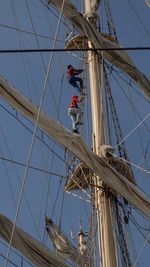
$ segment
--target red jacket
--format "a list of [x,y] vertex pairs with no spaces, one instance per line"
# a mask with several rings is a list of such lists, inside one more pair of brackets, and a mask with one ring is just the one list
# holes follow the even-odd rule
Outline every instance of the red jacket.
[[79,100],[78,97],[79,96],[72,96],[71,104],[70,102],[69,108],[75,108],[79,109],[78,104],[79,103],[83,100]]
[[68,77],[80,74],[83,70],[84,69],[75,69],[72,67],[70,67],[67,71],[67,75]]

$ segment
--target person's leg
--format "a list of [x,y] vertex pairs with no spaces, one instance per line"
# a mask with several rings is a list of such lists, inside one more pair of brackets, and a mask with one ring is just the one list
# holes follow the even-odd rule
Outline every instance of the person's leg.
[[78,109],[76,121],[76,125],[81,124],[82,124],[81,120],[83,115],[83,112],[79,109]]
[[68,115],[71,117],[72,123],[72,128],[73,130],[77,130],[76,123],[77,118],[77,114],[76,109],[72,108],[71,107],[68,111]]
[[83,80],[81,78],[77,77],[75,77],[76,82],[79,82],[80,85],[79,90],[81,92],[83,88]]
[[77,88],[77,89],[80,93],[80,88],[77,82],[76,83],[76,78],[77,77],[74,76],[70,77],[69,82],[73,87]]

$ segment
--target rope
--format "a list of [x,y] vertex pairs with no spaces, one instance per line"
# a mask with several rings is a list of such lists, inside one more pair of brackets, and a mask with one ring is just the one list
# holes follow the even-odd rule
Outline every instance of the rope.
[[87,253],[86,251],[87,257],[87,261],[91,262],[90,263],[89,267],[90,266],[96,266],[95,255],[96,257],[95,238],[95,227],[94,220],[95,212],[94,214],[95,208],[95,203],[94,205],[95,199],[94,195],[94,191],[91,187],[91,208],[90,221],[88,233],[87,246]]
[[126,265],[126,266],[130,266],[131,267],[131,262],[128,249],[127,243],[126,241],[124,232],[121,220],[121,215],[120,215],[118,206],[116,201],[115,200],[115,205],[116,217],[117,217],[116,219],[118,228],[119,236],[118,238],[120,242],[119,242],[121,253],[122,251],[122,256],[124,261]]
[[[36,37],[40,37],[50,40],[55,40],[53,39],[55,38],[44,35],[40,34],[25,30],[19,27],[20,28],[16,27],[10,26],[4,24],[0,24],[0,28],[1,27],[13,30],[17,30],[18,32],[25,33],[36,36]],[[57,42],[61,42],[63,45],[65,42],[65,41],[58,39],[57,38]]]
[[[145,155],[143,142],[141,133],[140,132],[140,128],[139,130],[138,128],[137,133],[141,147],[142,154],[143,154],[142,158],[144,159],[145,167],[147,170],[148,168],[148,166]],[[132,108],[133,118],[134,118],[136,125],[138,123],[137,116],[136,118],[136,113],[133,107]],[[128,91],[129,91],[129,96],[132,102],[132,96],[130,88]],[[144,161],[142,160],[141,159],[140,164],[137,165],[141,166],[141,162]],[[150,140],[149,141],[150,143]]]
[[[48,174],[60,177],[64,177],[62,178],[67,179],[67,177],[62,175],[63,174],[56,173],[49,171],[47,171],[43,169],[36,167],[35,167],[31,165],[27,166],[31,169],[42,172]],[[16,161],[10,159],[0,156],[0,159],[5,161],[10,162],[14,164],[16,164],[22,166],[26,166],[26,164]]]
[[[62,76],[60,89],[60,93],[58,105],[57,117],[56,117],[58,120],[59,116],[59,109],[61,101],[62,90],[63,86],[63,80],[64,76]],[[45,208],[45,215],[47,212],[48,203],[50,191],[50,179],[48,180],[47,189],[47,194]],[[52,157],[50,169],[52,171],[54,160],[54,155],[53,153]],[[54,207],[55,207],[56,207],[56,203],[58,198],[58,193],[54,202],[55,202],[55,203]],[[53,152],[55,149],[56,142],[54,140],[53,147]],[[53,213],[55,208],[54,208],[53,209],[52,215],[53,217]],[[61,180],[62,182],[62,179]]]
[[[128,223],[127,228],[128,237],[130,244],[131,249],[132,247],[133,259],[135,260],[137,258],[137,254],[134,241],[133,236],[132,230],[130,226],[129,225]],[[140,265],[137,266],[140,267]]]
[[[128,95],[118,81],[114,75],[112,73],[112,75],[118,86],[119,86],[123,93],[126,97],[130,104],[132,108],[132,110],[133,108],[139,118],[142,120],[142,118],[136,108],[135,105],[134,106]],[[150,133],[150,130],[148,126],[144,123],[144,127],[146,128],[149,133]],[[143,99],[146,101],[147,101],[145,98]],[[133,86],[132,87],[134,90]]]
[[[10,251],[14,253],[13,254],[17,256],[17,257],[21,259],[22,257],[22,255],[21,255],[16,251],[13,249]],[[36,267],[30,263],[32,262],[28,262],[30,261],[25,258],[22,259],[24,259],[24,263],[25,262],[29,265],[33,267]],[[0,240],[0,244],[4,246],[6,248],[9,246],[5,243],[3,242],[5,241]],[[19,265],[18,267],[20,267]]]
[[[11,195],[12,200],[11,200],[13,204],[14,212],[17,206],[15,199],[15,195],[14,195],[11,183],[11,180],[9,174],[10,172],[7,170],[6,165],[5,163],[7,162],[3,161],[2,160],[4,169],[6,176],[6,177],[8,184],[10,192],[9,194]],[[3,157],[2,149],[0,145],[0,153]],[[1,131],[2,133],[2,128]],[[20,221],[19,222],[20,224]]]
[[[12,11],[14,18],[14,22],[15,20],[17,34],[19,46],[24,48],[24,42],[22,37],[19,33],[17,29],[17,25],[19,25],[19,24],[15,8],[14,3],[14,1],[11,2]],[[36,221],[34,219],[33,213],[31,207],[27,198],[25,194],[25,200],[30,213],[32,219],[37,233],[38,238],[39,237],[39,233]],[[24,55],[21,55],[22,61],[23,59],[23,64],[27,81],[29,82],[27,74],[27,71],[25,63],[25,59]],[[7,178],[8,176],[8,181],[11,193],[12,194],[14,203],[15,203],[15,199],[13,195],[12,189],[11,188],[11,184],[8,173],[6,168]],[[11,159],[12,159],[11,153],[10,153],[8,145],[6,139],[2,130],[1,128],[1,130],[3,137],[4,140],[7,146],[7,149]],[[19,183],[20,186],[21,184],[21,182],[19,176],[15,167],[16,166],[13,166],[16,174],[17,179]],[[28,63],[28,65],[31,73],[31,70],[29,62]],[[15,204],[15,211],[17,207],[17,204]],[[20,225],[20,221],[19,219],[19,223]],[[26,87],[29,88],[29,86]]]
[[150,33],[147,29],[139,15],[135,9],[133,5],[130,0],[128,0],[128,2],[130,6],[135,14],[140,23],[143,27],[143,28],[147,34],[147,35],[150,39]]
[[[28,167],[31,159],[33,147],[35,139],[37,129],[38,125],[39,118],[42,107],[43,102],[46,91],[47,81],[48,83],[48,77],[50,70],[53,58],[53,54],[55,53],[52,53],[50,58],[46,75],[46,77],[45,81],[42,95],[39,106],[37,117],[36,121],[33,135],[29,152],[27,163],[25,171],[21,188],[20,192],[19,199],[16,212],[15,217],[13,224],[12,233],[11,231],[11,236],[8,249],[7,252],[7,254],[5,262],[5,267],[7,267],[8,263],[8,260],[11,248],[13,237],[17,220],[21,204],[23,194],[27,177],[28,171]],[[62,14],[65,0],[63,0],[62,6],[59,19],[58,22],[56,31],[55,38],[53,45],[53,48],[55,48],[56,40],[60,24],[60,21]]]
[[[116,76],[120,76],[118,77],[123,81],[135,91],[137,95],[138,95],[142,98],[147,102],[149,103],[149,100],[142,95],[139,90],[138,91],[136,87],[133,87],[136,86],[137,86],[137,85],[134,80],[133,80],[126,75],[127,74],[120,72],[122,71],[115,70],[117,69],[112,68],[112,65],[111,67],[111,73],[112,71],[114,72],[118,75]],[[128,80],[128,81],[120,75],[123,74]],[[108,64],[106,64],[108,69],[110,70],[110,68]],[[119,84],[119,87],[123,90],[121,86]],[[135,85],[133,86],[133,83]],[[114,75],[113,76],[114,78]]]
[[[50,178],[48,181],[48,186],[46,187],[48,191],[47,195],[46,204],[46,208],[47,210],[48,197],[50,193],[50,189],[49,191],[50,185]],[[33,22],[29,11],[28,5],[27,7],[28,11],[32,26],[33,26],[33,30],[34,28]],[[53,163],[53,159],[52,157],[51,165],[51,169],[52,171]],[[58,108],[57,112],[59,116],[59,106],[58,104]],[[38,39],[36,38],[38,45],[39,48],[39,46]],[[53,150],[54,150],[55,145],[55,141],[54,143]],[[44,200],[44,191],[42,194]],[[63,69],[63,65],[61,61],[61,65]],[[48,157],[47,159],[47,167],[48,165]],[[42,212],[42,206],[41,204],[41,209],[40,209]],[[30,68],[30,73],[32,73],[31,70]],[[47,20],[49,23],[48,17]],[[35,88],[35,83],[33,83],[34,85]],[[43,60],[43,64],[44,66],[44,62]],[[61,84],[61,88],[62,90],[62,86]],[[59,99],[59,103],[60,105],[60,101]],[[30,66],[28,63],[29,67],[30,67]],[[26,4],[27,6],[27,1]],[[34,32],[35,34],[35,29]],[[28,85],[27,88],[29,87]],[[36,35],[34,36],[36,37]],[[42,158],[44,158],[43,156]],[[25,67],[25,64],[24,65]],[[63,80],[62,81],[63,83]],[[61,95],[60,96],[61,98]],[[58,116],[57,117],[58,119]],[[46,175],[46,172],[45,173]],[[41,215],[41,212],[40,213]]]
[[150,236],[150,232],[147,236],[142,248],[137,258],[136,259],[135,263],[134,263],[133,267],[136,267],[138,263],[140,257],[142,253],[144,248],[145,248],[146,244],[149,240],[148,240]]
[[[20,56],[22,60],[25,74],[27,84],[26,85],[30,99],[31,99],[31,93],[30,95],[31,90],[28,76],[26,65],[26,61],[27,61],[28,69],[29,67],[29,72],[32,73],[29,61],[27,55],[25,58],[25,54],[22,54],[21,52]],[[18,30],[17,31],[16,29],[18,42],[20,49],[22,48],[25,49],[25,46],[24,41],[22,36]],[[14,17],[16,27],[17,26],[19,26],[19,24],[15,8],[14,1],[11,1],[11,5]],[[33,81],[33,77],[31,76],[32,77],[32,81]],[[34,85],[35,85],[34,81],[33,84]]]
[[[115,104],[111,91],[111,87],[108,79],[106,70],[105,66],[103,66],[104,70],[104,75],[105,87],[108,98],[110,105],[111,114],[114,127],[117,141],[117,143],[121,143],[119,142],[123,139],[123,135],[120,123],[117,112]],[[124,141],[122,144],[118,146],[119,153],[120,157],[124,157],[127,161],[129,161],[129,157],[128,157]],[[134,179],[134,175],[132,169],[130,165],[128,165],[129,168]],[[107,107],[106,108],[107,110]]]
[[[13,261],[9,260],[7,261],[12,265],[16,267],[19,267],[19,265],[16,265]],[[0,256],[5,259],[7,258],[1,253],[0,252]]]
[[113,149],[115,149],[127,139],[139,126],[143,124],[142,123],[150,116],[150,114],[149,112],[139,124],[137,124],[137,126],[130,131],[126,136],[126,137],[121,140],[119,144],[117,144],[117,146]]
[[[53,100],[57,113],[58,111],[58,109],[54,94],[52,88],[51,90],[51,85],[48,77],[46,67],[42,53],[40,52],[40,56],[43,66],[43,68],[46,74],[46,81],[47,79],[46,85],[46,87],[48,83],[50,90],[50,91],[52,95]],[[37,43],[38,49],[40,50],[40,44],[38,38],[36,37],[36,33],[32,18],[29,7],[27,1],[28,0],[25,0],[26,5],[28,13],[30,18],[31,24],[33,28],[35,34],[35,38]],[[56,50],[55,49],[57,39],[57,36],[55,35],[53,44],[54,44],[52,48],[52,50]],[[52,52],[51,57],[53,60],[53,57],[54,53]],[[61,21],[60,16],[59,15],[59,25]],[[62,4],[63,6],[63,3]]]
[[147,170],[129,161],[121,157],[118,157],[117,155],[110,152],[108,153],[114,156],[119,159],[120,159],[125,162],[128,163],[133,166],[149,174],[150,174],[150,171]]
[[[56,194],[55,200],[52,201],[56,204],[53,204],[53,206],[51,218],[53,217],[56,206],[57,201],[58,199],[60,188],[60,187],[62,183],[63,178],[62,178],[59,184],[58,190]],[[45,214],[49,212],[47,210],[48,204],[49,196],[51,192],[50,191],[50,178],[48,181],[47,191],[46,204],[45,210]],[[62,90],[64,75],[62,75],[61,84],[60,94],[58,107],[57,116],[57,120],[59,117],[59,110],[61,98]],[[60,63],[63,73],[64,73],[64,65],[62,61],[60,55],[59,57]],[[50,27],[50,23],[49,19],[47,15],[46,9],[44,8],[45,13],[47,21]],[[52,171],[54,159],[52,155],[51,166],[50,170],[51,169]],[[53,149],[54,151],[55,145],[55,144],[54,142]],[[66,193],[63,193],[63,200],[64,198],[64,194]],[[53,34],[52,28],[51,30],[52,34]],[[63,201],[61,205],[63,206]],[[70,166],[69,167],[70,169]],[[62,209],[61,210],[62,212]],[[61,215],[60,216],[61,218]],[[60,222],[59,223],[60,225]]]
[[109,30],[110,35],[111,35],[113,34],[115,38],[116,42],[118,42],[118,40],[114,24],[111,12],[111,10],[108,0],[104,0],[105,11],[107,19],[108,30]]
[[[43,7],[45,15],[49,28],[49,29],[52,34],[54,40],[54,35],[53,28],[51,26],[50,20],[48,15],[46,11],[48,10],[44,8],[44,5]],[[63,73],[64,73],[64,66],[63,61],[60,54],[58,54],[58,56],[61,68]],[[58,106],[58,111],[57,111],[59,115],[59,104]],[[64,44],[62,45],[65,45],[65,41]]]
[[[7,111],[9,110],[0,104],[1,109],[2,108],[13,117],[21,124],[32,134],[33,134],[33,131],[27,126],[15,115],[9,111]],[[58,159],[64,162],[64,164],[66,164],[68,166],[65,160],[63,159],[50,147],[40,136],[36,135],[36,138],[40,140],[47,148],[53,152]],[[60,144],[56,144],[60,147],[61,149],[61,145]],[[51,139],[49,136],[47,137],[50,139]],[[30,120],[29,122],[31,122]]]

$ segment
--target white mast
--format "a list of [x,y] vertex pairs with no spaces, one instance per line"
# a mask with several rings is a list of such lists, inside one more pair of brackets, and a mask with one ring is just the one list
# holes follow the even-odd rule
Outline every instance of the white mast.
[[[98,230],[99,249],[99,253],[101,256],[101,262],[100,266],[105,267],[113,267],[117,266],[116,259],[115,246],[113,230],[113,224],[112,207],[111,198],[109,195],[108,189],[104,191],[98,188],[105,185],[96,177],[96,181],[95,182],[97,186],[98,186],[95,191],[95,197],[97,214]],[[101,75],[102,71],[102,62],[100,58],[100,55],[95,52],[91,51],[88,54],[89,71],[90,79],[91,101],[92,116],[93,132],[93,151],[100,157],[100,146],[105,144],[104,122],[103,118],[102,95],[101,91],[102,83]],[[85,0],[85,10],[87,19],[96,27],[97,15],[96,8],[93,13],[92,0]],[[89,47],[93,46],[89,40]]]

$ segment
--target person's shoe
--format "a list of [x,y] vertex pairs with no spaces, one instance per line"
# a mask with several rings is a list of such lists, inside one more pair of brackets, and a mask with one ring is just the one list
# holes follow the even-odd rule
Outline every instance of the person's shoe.
[[83,122],[78,122],[77,121],[76,126],[79,125],[83,125]]
[[73,130],[73,133],[79,134],[78,130]]

